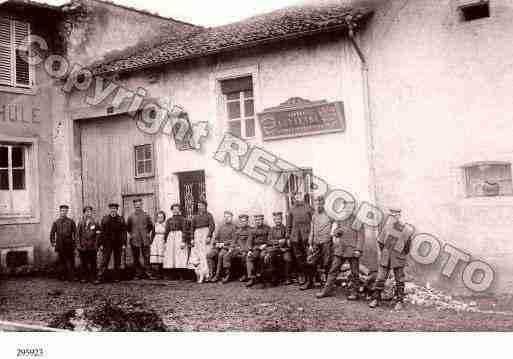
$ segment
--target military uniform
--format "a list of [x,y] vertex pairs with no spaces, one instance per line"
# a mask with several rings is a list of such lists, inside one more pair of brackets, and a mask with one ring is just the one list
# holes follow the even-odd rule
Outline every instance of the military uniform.
[[[230,248],[232,248],[236,242],[237,227],[232,223],[224,223],[219,228],[214,238],[213,246],[207,256],[211,273],[216,273],[212,281],[214,282],[218,281],[221,277],[223,270],[223,264]],[[225,277],[223,278],[223,282],[228,282],[230,275],[230,266],[228,266],[225,271],[226,271]]]
[[332,256],[332,231],[334,222],[324,211],[319,213],[314,213],[312,217],[311,228],[309,236],[309,246],[312,250],[307,259],[306,275],[307,283],[300,289],[308,289],[313,288],[314,278],[317,272],[317,268],[320,267],[326,274],[329,270]]
[[78,248],[81,264],[82,280],[93,280],[96,278],[97,264],[97,260],[98,238],[101,233],[100,224],[96,222],[93,218],[83,218],[79,223],[77,228],[78,234]]
[[[223,259],[223,267],[229,272],[231,271],[233,263],[236,259],[240,259],[244,267],[245,267],[248,250],[248,241],[253,227],[246,225],[244,226],[238,226],[236,230],[235,236],[235,240],[232,246],[228,250],[226,254]],[[246,281],[247,277],[245,270],[244,273],[240,279],[241,282]],[[239,220],[244,219],[248,219],[248,216],[243,214],[239,216]]]
[[[142,274],[151,278],[152,276],[149,270],[150,264],[150,248],[152,241],[151,234],[154,227],[151,217],[145,212],[141,210],[137,210],[129,216],[127,220],[127,231],[130,236],[130,243],[132,251],[136,276],[138,276]],[[143,259],[143,263],[141,266],[140,258],[141,254]]]
[[[271,280],[274,282],[277,278],[279,276],[281,267],[283,266],[283,276],[287,284],[290,284],[290,270],[292,259],[290,248],[287,242],[287,231],[286,226],[281,223],[272,227],[269,232],[268,247],[264,252],[264,262],[263,260],[264,268],[263,267],[264,273],[269,274]],[[281,218],[282,216],[282,212],[273,212],[273,217],[277,216]]]
[[50,241],[58,255],[58,262],[60,277],[62,279],[66,278],[69,280],[75,280],[75,249],[76,245],[75,240],[77,233],[76,223],[71,219],[67,217],[59,217],[52,225],[50,233]]
[[[263,254],[264,256],[263,247],[268,245],[269,234],[271,229],[267,224],[262,224],[257,226],[252,230],[248,239],[248,252],[246,264],[247,271],[247,275],[250,281],[249,280],[248,286],[254,285],[256,278],[260,276],[262,272]],[[263,215],[254,216],[263,220]]]
[[393,215],[401,212],[397,209],[391,209],[392,215],[388,216],[379,234],[377,239],[380,250],[378,262],[378,273],[376,279],[373,296],[373,300],[370,304],[371,308],[377,306],[381,298],[381,294],[384,288],[385,282],[389,274],[390,270],[393,270],[395,282],[395,294],[397,302],[400,306],[405,296],[404,289],[405,276],[404,269],[407,263],[407,257],[410,251],[411,243],[411,239],[414,233],[414,228],[408,224],[404,224],[397,218]]
[[[114,262],[114,269],[113,274],[114,280],[119,281],[119,273],[121,261],[122,248],[126,245],[127,240],[126,233],[126,224],[124,218],[117,214],[114,216],[110,214],[103,217],[101,223],[101,232],[99,244],[103,249],[102,260],[98,276],[99,281],[103,280],[110,261],[111,256],[113,256]],[[110,204],[109,207],[114,207],[118,208],[118,204]]]
[[351,292],[348,299],[353,300],[357,299],[358,290],[360,286],[359,267],[359,259],[362,253],[364,245],[364,235],[363,230],[355,231],[352,227],[355,218],[353,216],[343,221],[337,221],[334,229],[333,248],[333,257],[324,290],[317,294],[318,299],[330,295],[335,283],[335,281],[344,262],[349,262],[351,272],[350,276],[351,286]]
[[304,275],[305,273],[307,245],[310,229],[311,218],[312,218],[311,208],[303,202],[298,202],[291,208],[290,208],[287,221],[287,238],[289,239],[292,253],[295,259],[299,274]]

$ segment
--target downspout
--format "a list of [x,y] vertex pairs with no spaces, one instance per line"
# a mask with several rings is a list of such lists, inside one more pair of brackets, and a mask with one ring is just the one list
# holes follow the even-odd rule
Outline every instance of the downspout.
[[371,204],[378,207],[377,198],[377,186],[375,164],[375,157],[374,134],[372,123],[370,101],[370,92],[368,70],[369,72],[368,64],[363,53],[358,44],[355,38],[355,25],[350,19],[348,22],[348,33],[349,39],[359,58],[361,63],[362,80],[364,113],[364,120],[366,124],[367,153],[369,164],[369,192]]

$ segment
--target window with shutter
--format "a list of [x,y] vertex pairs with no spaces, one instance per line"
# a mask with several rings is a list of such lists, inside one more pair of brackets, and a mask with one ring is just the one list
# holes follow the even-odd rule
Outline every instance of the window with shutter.
[[30,34],[30,24],[25,22],[4,17],[0,17],[0,85],[5,85],[15,87],[30,87],[32,83],[32,68],[25,60],[29,55],[30,50],[25,40]]

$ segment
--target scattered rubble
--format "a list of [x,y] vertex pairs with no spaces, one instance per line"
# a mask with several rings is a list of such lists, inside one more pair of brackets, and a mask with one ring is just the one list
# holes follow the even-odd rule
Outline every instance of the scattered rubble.
[[410,283],[406,283],[406,293],[407,295],[406,300],[411,303],[417,305],[429,307],[432,307],[438,310],[449,310],[469,312],[480,312],[475,301],[466,302],[454,299],[453,297],[431,287],[428,282],[425,288],[414,283],[408,282]]

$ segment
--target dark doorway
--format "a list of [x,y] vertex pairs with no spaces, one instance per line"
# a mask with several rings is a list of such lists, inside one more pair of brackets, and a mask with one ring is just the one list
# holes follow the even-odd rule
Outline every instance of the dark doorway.
[[180,202],[183,214],[186,218],[191,219],[193,215],[197,213],[197,207],[198,201],[202,199],[206,200],[206,195],[205,176],[204,171],[194,171],[177,173],[179,181],[180,198]]

